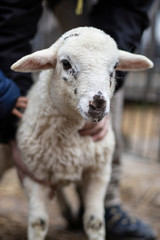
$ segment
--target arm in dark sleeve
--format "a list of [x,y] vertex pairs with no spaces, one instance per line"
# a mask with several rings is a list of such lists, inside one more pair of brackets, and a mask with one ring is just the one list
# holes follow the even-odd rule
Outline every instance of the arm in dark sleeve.
[[12,114],[7,114],[7,110],[11,109],[11,105],[15,104],[15,98],[19,95],[16,92],[17,86],[19,87],[21,96],[25,96],[27,92],[31,86],[33,82],[30,73],[20,73],[12,71],[10,68],[12,64],[25,55],[31,53],[31,41],[35,34],[37,29],[37,24],[42,12],[42,0],[0,0],[0,68],[3,72],[5,76],[11,80],[8,89],[13,95],[12,103],[7,99],[7,95],[0,91],[4,98],[1,98],[1,103],[3,103],[4,105],[4,101],[9,101],[5,103],[6,105],[1,106],[3,111],[0,117],[0,142],[7,143],[11,139],[15,138],[18,118]]
[[32,79],[30,74],[26,73],[16,73],[10,69],[11,65],[23,56],[31,53],[31,46],[30,42],[34,36],[36,32],[37,26],[38,21],[41,15],[42,9],[42,0],[1,0],[0,3],[0,68],[4,73],[8,77],[14,81],[19,87],[22,95],[26,95],[26,93],[32,84]]
[[[141,38],[143,32],[149,25],[149,18],[148,13],[154,1],[155,0],[129,0],[131,1],[125,0],[99,0],[97,4],[94,6],[92,11],[90,15],[91,23],[92,26],[99,28],[103,30],[114,38],[117,44],[119,49],[122,49],[127,51],[134,52],[137,47],[139,46]],[[123,72],[118,72],[117,85],[117,89],[123,85],[125,73]]]
[[4,117],[6,115],[11,112],[11,111],[14,107],[17,99],[20,95],[20,91],[17,85],[11,80],[4,75],[2,71],[0,71],[0,119]]

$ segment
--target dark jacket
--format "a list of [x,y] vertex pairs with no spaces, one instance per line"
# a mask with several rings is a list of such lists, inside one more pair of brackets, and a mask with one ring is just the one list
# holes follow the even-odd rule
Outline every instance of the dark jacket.
[[11,70],[10,68],[12,64],[25,55],[31,53],[31,45],[30,43],[36,32],[37,27],[37,23],[41,15],[42,11],[42,0],[1,0],[0,3],[0,70],[2,71],[0,75],[0,138],[0,142],[7,143],[9,139],[13,139],[15,135],[17,122],[17,117],[13,116],[10,112],[16,102],[16,98],[20,95],[24,96],[27,92],[31,86],[33,82],[30,74],[26,73],[18,73]]
[[[107,33],[113,37],[117,44],[119,49],[125,50],[131,52],[133,52],[139,47],[141,38],[144,30],[149,26],[150,22],[149,15],[149,11],[154,1],[155,0],[99,0],[97,4],[94,7],[90,14],[90,24],[105,31]],[[121,88],[124,83],[126,72],[122,72],[118,71],[117,74],[117,78],[116,91]]]

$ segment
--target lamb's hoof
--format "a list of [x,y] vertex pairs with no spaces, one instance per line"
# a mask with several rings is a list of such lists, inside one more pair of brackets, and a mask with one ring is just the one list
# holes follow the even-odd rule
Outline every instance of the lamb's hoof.
[[86,227],[87,229],[90,228],[96,231],[99,231],[102,227],[103,224],[101,220],[96,218],[94,215],[91,215],[89,219],[88,218],[88,222],[86,222]]
[[46,221],[44,219],[40,218],[37,219],[31,223],[32,228],[39,230],[44,231],[46,227]]
[[98,217],[94,215],[90,215],[89,217],[84,219],[84,226],[87,234],[90,240],[104,240],[105,238],[105,234],[104,221],[100,218],[98,218]]
[[41,218],[37,218],[34,220],[30,221],[29,227],[29,231],[28,234],[29,238],[27,239],[32,240],[44,240],[45,237],[48,229],[47,221],[45,219]]

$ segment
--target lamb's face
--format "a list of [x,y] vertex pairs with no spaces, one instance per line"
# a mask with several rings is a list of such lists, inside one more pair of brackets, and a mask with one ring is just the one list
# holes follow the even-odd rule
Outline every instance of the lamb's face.
[[44,71],[46,82],[48,79],[50,95],[55,106],[63,113],[71,117],[75,117],[80,116],[89,121],[100,121],[105,115],[109,113],[110,107],[110,100],[114,90],[115,72],[115,68],[118,61],[117,69],[122,71],[139,70],[147,69],[153,67],[153,63],[147,58],[143,56],[119,50],[118,50],[115,42],[110,36],[95,28],[89,27],[82,27],[71,30],[63,35],[57,42],[47,49],[42,50],[26,56],[21,59],[11,66],[13,70],[23,72],[30,72],[40,70],[51,69],[45,73]]
[[[117,47],[114,41],[108,36],[100,32],[100,36],[84,35],[78,34],[65,38],[63,44],[59,50],[57,58],[57,62],[55,70],[58,80],[53,83],[53,89],[59,89],[62,91],[58,92],[58,100],[64,98],[63,107],[64,105],[63,111],[70,109],[70,110],[78,111],[83,118],[88,121],[100,121],[103,117],[109,113],[110,109],[110,99],[113,93],[114,89],[115,73],[115,69],[118,59],[118,52]],[[57,102],[62,108],[62,103]],[[57,96],[57,92],[54,92],[54,98],[56,94]]]

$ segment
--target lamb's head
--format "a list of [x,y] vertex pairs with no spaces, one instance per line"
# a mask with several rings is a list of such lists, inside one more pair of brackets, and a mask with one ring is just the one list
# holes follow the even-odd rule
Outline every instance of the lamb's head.
[[65,114],[72,113],[76,116],[82,116],[85,120],[92,121],[99,121],[110,112],[110,100],[114,92],[115,80],[115,70],[142,70],[153,67],[153,63],[148,59],[146,57],[118,50],[116,43],[111,37],[100,30],[90,27],[82,27],[71,30],[66,33],[54,44],[50,48],[36,52],[21,59],[19,61],[12,65],[12,69],[16,71],[28,72],[40,70],[50,69],[48,73],[49,77],[49,83],[50,85],[49,90],[54,102],[59,110]]

